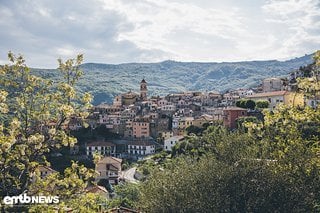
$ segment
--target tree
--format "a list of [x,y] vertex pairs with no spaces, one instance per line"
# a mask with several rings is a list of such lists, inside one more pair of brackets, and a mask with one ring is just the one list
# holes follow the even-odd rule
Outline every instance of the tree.
[[240,99],[242,100],[238,100],[236,103],[237,108],[238,107],[250,109],[254,109],[256,105],[256,103],[252,100]]
[[245,128],[246,130],[245,125],[246,123],[251,122],[255,123],[259,123],[259,121],[256,117],[252,116],[246,116],[244,117],[239,117],[236,121],[237,125],[237,129]]
[[237,101],[236,104],[237,107],[246,108],[246,99],[241,99]]
[[256,103],[256,108],[261,109],[268,108],[269,106],[269,102],[268,101],[258,100]]
[[245,104],[245,108],[253,110],[254,109],[256,105],[255,101],[251,100],[247,100]]
[[140,197],[139,185],[138,184],[128,183],[124,183],[126,184],[121,184],[116,186],[115,189],[116,197],[109,202],[109,207],[111,208],[116,207],[120,207],[120,206],[128,208],[138,208],[137,203]]
[[190,126],[189,125],[186,129],[187,133],[189,134],[193,133],[194,134],[198,134],[202,132],[203,130],[204,129],[193,125]]
[[[75,138],[70,135],[68,125],[71,119],[75,117],[83,119],[88,115],[88,111],[92,98],[90,94],[86,93],[82,95],[76,92],[75,86],[82,73],[79,67],[83,59],[83,55],[78,55],[76,59],[70,59],[64,62],[59,58],[59,70],[63,77],[61,81],[55,82],[38,77],[31,74],[30,70],[26,65],[23,57],[8,53],[10,64],[0,67],[0,111],[1,115],[0,136],[0,196],[14,195],[18,195],[27,190],[31,190],[32,181],[35,177],[40,180],[38,171],[39,165],[48,165],[45,154],[65,146],[72,146],[77,142]],[[81,177],[88,176],[92,176],[93,172],[84,168],[80,169],[87,171],[80,176],[74,176],[72,172],[69,175],[74,178],[74,182],[81,181]],[[54,195],[59,195],[60,191],[56,190]],[[78,167],[75,162],[72,167]],[[47,188],[42,188],[42,193]],[[71,184],[71,188],[76,186]],[[83,188],[79,188],[80,193]],[[64,178],[60,181],[64,182]]]

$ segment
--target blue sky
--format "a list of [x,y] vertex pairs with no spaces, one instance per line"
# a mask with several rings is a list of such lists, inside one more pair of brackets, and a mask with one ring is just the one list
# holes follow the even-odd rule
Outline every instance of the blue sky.
[[52,68],[57,67],[56,58],[69,58],[83,52],[86,62],[115,63],[138,62],[158,62],[164,60],[211,62],[232,61],[276,59],[283,60],[311,53],[320,48],[320,0],[314,0],[148,0],[53,0],[0,0],[0,38],[1,42],[0,55],[0,64],[7,63],[6,55],[9,50],[24,55],[28,65],[33,67]]

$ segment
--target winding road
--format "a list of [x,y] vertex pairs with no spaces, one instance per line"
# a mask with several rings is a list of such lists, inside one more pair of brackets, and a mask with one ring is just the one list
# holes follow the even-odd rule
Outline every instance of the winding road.
[[122,171],[122,178],[126,181],[133,183],[138,183],[139,181],[134,178],[134,174],[135,174],[137,168],[136,167],[132,167],[134,168],[131,168],[127,170]]

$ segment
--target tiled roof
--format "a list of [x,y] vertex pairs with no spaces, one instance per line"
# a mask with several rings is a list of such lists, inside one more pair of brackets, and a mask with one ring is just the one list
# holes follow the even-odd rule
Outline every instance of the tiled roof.
[[105,187],[97,185],[95,186],[91,186],[87,188],[87,191],[92,193],[96,193],[100,191],[105,192],[103,193],[108,193],[108,192]]
[[95,142],[91,142],[87,144],[87,147],[99,146],[103,147],[101,146],[116,146],[114,144],[110,142],[100,141],[93,141]]
[[273,92],[257,93],[246,97],[249,98],[256,98],[263,97],[278,96],[282,96],[290,93],[287,91],[275,91]]
[[146,146],[150,146],[155,145],[154,143],[148,140],[133,140],[131,141],[130,141],[126,144],[131,145]]
[[108,156],[109,157],[105,157],[100,160],[99,163],[110,163],[108,164],[117,163],[121,163],[122,161],[122,159],[114,157]]
[[228,107],[222,110],[226,110],[237,111],[247,111],[247,109],[238,107]]

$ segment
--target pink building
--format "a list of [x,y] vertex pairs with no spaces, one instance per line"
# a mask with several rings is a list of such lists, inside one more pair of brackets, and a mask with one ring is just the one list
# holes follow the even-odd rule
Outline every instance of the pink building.
[[136,138],[146,138],[150,136],[150,123],[145,121],[135,121],[132,123],[133,133],[133,137]]
[[229,107],[225,109],[223,109],[224,120],[223,118],[224,126],[225,126],[231,129],[233,129],[237,127],[236,124],[236,118],[237,120],[240,116],[241,117],[247,116],[247,109],[236,107]]

